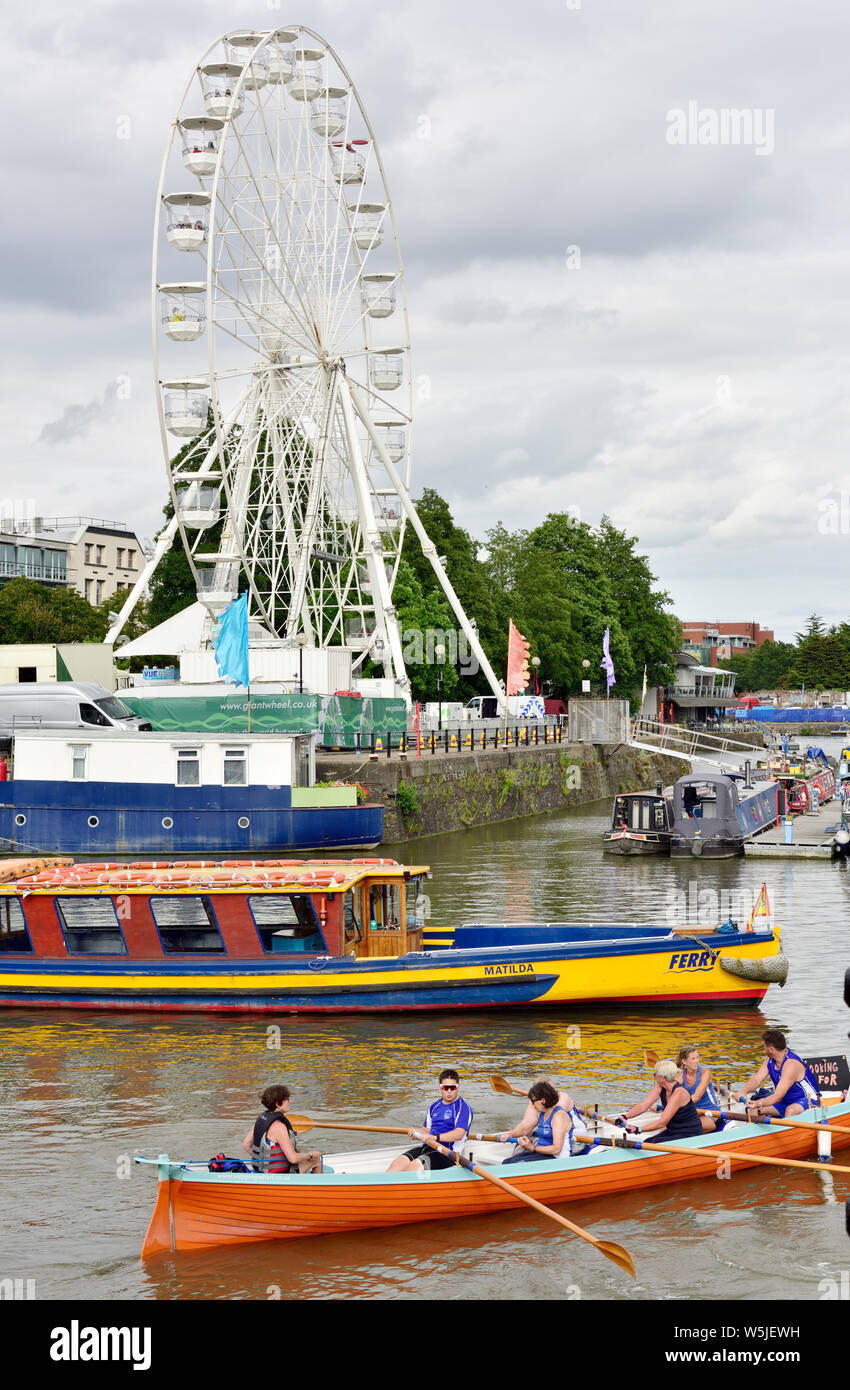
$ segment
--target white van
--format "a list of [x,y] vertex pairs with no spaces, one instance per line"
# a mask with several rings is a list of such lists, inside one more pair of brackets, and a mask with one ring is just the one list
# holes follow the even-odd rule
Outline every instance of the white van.
[[17,732],[31,731],[35,729],[70,730],[96,727],[148,731],[152,729],[151,723],[137,715],[117,697],[98,684],[89,682],[51,682],[0,685],[0,737],[8,737]]

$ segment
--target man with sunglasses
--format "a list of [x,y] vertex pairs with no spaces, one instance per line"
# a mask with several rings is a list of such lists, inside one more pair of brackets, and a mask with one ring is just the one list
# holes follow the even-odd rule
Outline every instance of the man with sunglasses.
[[424,1134],[435,1139],[451,1152],[462,1145],[466,1139],[473,1120],[473,1113],[467,1102],[460,1097],[458,1072],[446,1068],[439,1076],[440,1098],[430,1106],[422,1130],[409,1129],[410,1138],[421,1140],[419,1144],[394,1160],[387,1171],[398,1172],[427,1169],[437,1170],[452,1167],[453,1160],[421,1142]]

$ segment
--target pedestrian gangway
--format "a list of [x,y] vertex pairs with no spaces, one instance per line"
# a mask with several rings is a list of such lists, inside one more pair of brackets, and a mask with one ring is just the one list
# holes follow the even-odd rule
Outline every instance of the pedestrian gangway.
[[764,748],[707,731],[691,729],[675,724],[663,724],[658,721],[643,719],[634,719],[631,725],[629,745],[650,752],[662,751],[691,762],[707,763],[721,768],[733,764],[740,764],[748,759],[755,760],[764,756]]

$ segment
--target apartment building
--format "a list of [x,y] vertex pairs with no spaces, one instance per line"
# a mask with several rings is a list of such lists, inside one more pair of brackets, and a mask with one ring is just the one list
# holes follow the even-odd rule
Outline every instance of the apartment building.
[[138,578],[146,559],[142,544],[137,536],[122,523],[85,517],[33,517],[33,519],[0,521],[0,585],[20,575],[51,586],[73,588],[97,608],[119,589],[132,586]]
[[734,622],[730,623],[690,622],[682,621],[683,634],[682,650],[697,655],[703,664],[710,667],[715,666],[718,660],[730,660],[734,654],[752,651],[766,641],[775,641],[773,630],[762,629],[757,622]]

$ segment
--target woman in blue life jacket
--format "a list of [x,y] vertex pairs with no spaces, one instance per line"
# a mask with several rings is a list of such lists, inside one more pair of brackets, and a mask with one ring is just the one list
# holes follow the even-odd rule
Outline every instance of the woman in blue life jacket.
[[[650,1134],[652,1139],[667,1142],[676,1139],[702,1136],[703,1130],[700,1119],[690,1094],[682,1082],[682,1073],[672,1059],[661,1059],[655,1065],[654,1074],[655,1086],[645,1099],[619,1117],[616,1122],[629,1133]],[[643,1121],[640,1126],[628,1123],[632,1118],[652,1110],[658,1100],[662,1103],[661,1113]]]
[[[799,1056],[788,1048],[786,1037],[780,1030],[769,1029],[762,1034],[766,1060],[754,1075],[750,1078],[736,1098],[758,1113],[781,1118],[794,1116],[816,1106],[820,1099],[819,1086],[813,1072]],[[748,1094],[762,1086],[769,1078],[774,1088],[773,1093],[747,1103]]]
[[243,1149],[251,1155],[255,1170],[262,1173],[275,1174],[294,1172],[309,1173],[322,1172],[322,1156],[320,1152],[299,1153],[297,1149],[296,1132],[286,1116],[291,1104],[289,1088],[284,1085],[274,1085],[267,1088],[260,1097],[264,1110],[243,1142]]
[[[567,1128],[570,1146],[564,1145],[563,1156],[583,1153],[587,1144],[591,1143],[591,1138],[586,1132],[586,1124],[574,1100],[567,1091],[558,1089],[550,1075],[543,1075],[536,1078],[535,1087],[545,1083],[556,1093],[558,1106],[565,1112],[568,1118]],[[500,1133],[499,1141],[505,1143],[515,1137],[528,1138],[538,1126],[540,1111],[529,1098],[529,1103],[520,1122],[510,1130]]]
[[572,1135],[574,1126],[572,1114],[561,1102],[561,1096],[549,1080],[535,1082],[528,1091],[529,1105],[522,1120],[514,1129],[499,1135],[500,1142],[509,1142],[511,1138],[516,1138],[516,1152],[503,1160],[503,1164],[525,1163],[570,1156]]
[[[688,1045],[679,1050],[677,1057],[677,1066],[681,1069],[682,1083],[690,1095],[695,1105],[700,1108],[718,1111],[722,1109],[713,1084],[711,1071],[701,1064],[698,1048]],[[704,1115],[700,1116],[703,1132],[710,1133],[723,1127],[722,1121]]]

